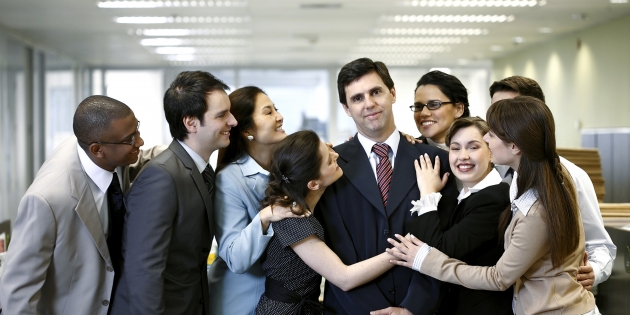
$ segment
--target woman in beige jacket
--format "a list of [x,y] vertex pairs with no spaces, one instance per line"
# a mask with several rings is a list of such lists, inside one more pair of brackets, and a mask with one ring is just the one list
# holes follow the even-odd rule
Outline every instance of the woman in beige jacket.
[[[496,265],[491,267],[471,266],[447,256],[412,236],[408,239],[396,235],[400,242],[389,240],[396,248],[387,251],[400,259],[392,262],[418,271],[440,280],[479,290],[505,290],[514,284],[513,310],[515,314],[599,314],[592,293],[583,288],[576,280],[577,268],[583,264],[585,244],[575,190],[570,176],[560,163],[556,149],[554,120],[550,110],[542,101],[529,97],[517,97],[497,102],[488,109],[487,118],[491,131],[484,136],[492,152],[494,164],[508,165],[515,171],[510,191],[511,207],[506,209],[501,216],[499,231],[505,231],[501,238],[504,242],[505,252]],[[427,176],[418,171],[418,184],[440,186],[441,180],[436,176]],[[431,161],[420,158],[420,169],[433,168]]]

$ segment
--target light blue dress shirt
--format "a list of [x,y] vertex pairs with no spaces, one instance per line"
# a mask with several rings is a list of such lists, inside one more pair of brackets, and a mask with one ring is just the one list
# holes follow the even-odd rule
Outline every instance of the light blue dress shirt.
[[218,244],[218,256],[216,261],[211,265],[209,273],[210,301],[210,314],[214,315],[227,314],[254,314],[255,308],[261,296],[265,290],[265,274],[261,265],[260,259],[273,235],[271,224],[264,235],[259,214],[260,202],[264,197],[264,192],[267,186],[268,174],[254,159],[247,155],[223,168],[216,176],[215,183],[215,199],[214,203],[215,233]]

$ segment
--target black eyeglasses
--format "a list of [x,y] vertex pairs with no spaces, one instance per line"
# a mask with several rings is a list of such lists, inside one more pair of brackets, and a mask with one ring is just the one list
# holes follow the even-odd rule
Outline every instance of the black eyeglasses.
[[136,136],[140,134],[139,128],[140,126],[140,121],[138,121],[136,132],[133,134],[131,140],[128,142],[91,142],[103,145],[109,144],[112,145],[128,145],[133,146],[135,145],[136,137]]
[[430,110],[434,110],[438,109],[444,104],[454,104],[454,102],[444,102],[437,100],[430,100],[430,101],[425,104],[424,104],[417,102],[410,106],[411,111],[416,112],[420,112],[422,111],[424,106],[425,106]]

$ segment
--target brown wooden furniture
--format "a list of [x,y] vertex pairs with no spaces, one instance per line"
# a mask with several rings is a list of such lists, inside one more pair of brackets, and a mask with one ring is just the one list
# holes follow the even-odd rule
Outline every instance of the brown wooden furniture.
[[603,218],[630,218],[630,203],[602,203],[605,195],[605,182],[602,173],[601,159],[597,149],[585,148],[576,149],[572,148],[557,148],[558,154],[563,157],[572,162],[585,171],[589,176],[593,183],[600,207]]

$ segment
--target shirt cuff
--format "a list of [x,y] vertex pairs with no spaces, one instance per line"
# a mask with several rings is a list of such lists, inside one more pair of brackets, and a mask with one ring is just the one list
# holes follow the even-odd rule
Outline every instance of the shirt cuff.
[[420,248],[415,257],[413,262],[412,269],[418,271],[420,271],[420,269],[424,260],[432,248],[433,247],[431,247],[425,243],[420,247]]
[[602,271],[600,267],[595,263],[591,261],[589,261],[591,266],[593,270],[594,276],[594,281],[593,286],[596,286],[602,282]]
[[440,200],[442,196],[440,192],[436,192],[421,197],[421,199],[417,201],[411,201],[413,206],[410,211],[412,215],[416,212],[419,216],[428,212],[433,211],[437,211],[437,207]]

